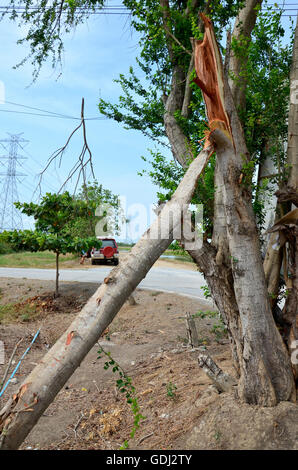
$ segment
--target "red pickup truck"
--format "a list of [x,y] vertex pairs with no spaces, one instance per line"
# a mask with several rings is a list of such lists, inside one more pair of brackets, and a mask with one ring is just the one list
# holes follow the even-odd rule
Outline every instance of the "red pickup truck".
[[117,244],[115,239],[111,238],[105,238],[97,237],[102,243],[100,249],[92,249],[91,254],[91,261],[92,265],[111,262],[115,265],[118,265],[119,261],[119,252]]

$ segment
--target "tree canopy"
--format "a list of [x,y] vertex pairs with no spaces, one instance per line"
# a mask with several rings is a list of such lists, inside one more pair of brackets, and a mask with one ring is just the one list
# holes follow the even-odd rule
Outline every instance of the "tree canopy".
[[79,199],[75,200],[67,191],[61,194],[55,194],[47,193],[41,200],[40,204],[32,203],[23,203],[19,202],[15,203],[16,207],[23,213],[29,216],[33,216],[35,220],[35,230],[11,231],[4,231],[0,236],[0,242],[6,243],[16,251],[22,250],[35,252],[40,251],[53,251],[56,255],[56,289],[55,294],[58,295],[59,261],[59,255],[70,253],[79,254],[83,251],[87,251],[93,247],[101,247],[101,242],[94,236],[89,235],[80,236],[73,234],[71,228],[78,218],[82,220],[87,220],[91,218],[93,209],[87,202]]

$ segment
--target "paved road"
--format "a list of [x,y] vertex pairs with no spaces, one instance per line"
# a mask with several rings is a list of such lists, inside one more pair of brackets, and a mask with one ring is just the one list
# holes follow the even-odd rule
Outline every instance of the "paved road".
[[[152,268],[149,272],[146,277],[139,285],[140,288],[170,292],[185,295],[189,297],[205,300],[203,294],[201,287],[206,285],[203,277],[199,272],[182,269],[178,269],[174,268]],[[59,280],[64,281],[95,282],[102,282],[110,271],[112,267],[100,266],[100,267],[84,269],[61,269]],[[26,278],[30,279],[55,280],[55,269],[38,269],[16,268],[0,268],[0,277]]]

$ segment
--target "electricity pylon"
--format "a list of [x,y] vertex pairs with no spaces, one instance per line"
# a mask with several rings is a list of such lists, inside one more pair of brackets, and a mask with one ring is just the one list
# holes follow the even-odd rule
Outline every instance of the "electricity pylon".
[[0,155],[0,169],[5,170],[0,173],[0,177],[2,181],[2,187],[0,184],[0,232],[7,230],[22,230],[23,226],[21,214],[13,204],[19,200],[18,193],[17,183],[21,183],[20,177],[21,178],[27,175],[18,171],[16,167],[21,166],[20,161],[26,159],[26,157],[18,155],[18,147],[20,146],[20,142],[29,142],[21,137],[22,134],[9,134],[11,138],[0,140],[0,144],[8,153],[8,155]]

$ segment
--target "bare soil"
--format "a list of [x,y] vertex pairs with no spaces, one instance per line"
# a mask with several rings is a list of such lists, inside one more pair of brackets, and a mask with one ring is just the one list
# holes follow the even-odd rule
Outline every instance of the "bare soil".
[[[136,305],[124,305],[99,343],[120,365],[131,379],[136,391],[141,412],[143,416],[134,438],[130,437],[134,416],[124,395],[116,388],[117,373],[104,369],[105,358],[98,359],[99,345],[95,345],[36,425],[22,445],[21,449],[119,449],[126,439],[130,449],[298,449],[297,436],[298,408],[295,404],[283,403],[274,408],[262,408],[241,404],[230,394],[218,394],[212,386],[211,382],[198,366],[197,357],[200,351],[191,349],[187,344],[184,315],[188,312],[195,314],[208,309],[205,303],[177,295],[138,289],[135,294]],[[20,310],[25,303],[31,305],[35,313],[31,318],[21,316],[9,321],[0,323],[0,338],[5,344],[6,363],[16,343],[23,338],[11,367],[11,372],[39,328],[41,333],[15,375],[18,383],[11,383],[0,400],[1,407],[10,395],[14,393],[28,374],[65,330],[78,312],[98,286],[92,283],[61,283],[61,296],[57,299],[53,299],[54,282],[22,279],[1,278],[0,285],[2,294],[0,304],[18,303]],[[208,352],[223,370],[234,375],[228,341],[223,334],[215,334],[214,324],[218,324],[217,318],[195,318],[201,344],[200,349]],[[0,366],[0,381],[4,373],[5,365]]]

